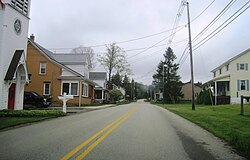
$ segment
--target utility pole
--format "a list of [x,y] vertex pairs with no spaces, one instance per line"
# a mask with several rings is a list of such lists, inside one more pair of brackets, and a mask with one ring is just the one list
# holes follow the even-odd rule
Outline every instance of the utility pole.
[[191,79],[192,95],[192,110],[195,110],[195,104],[194,89],[194,81],[193,66],[193,61],[192,48],[191,33],[190,21],[189,6],[189,2],[185,2],[187,3],[183,2],[186,4],[187,8],[188,24],[189,38],[189,42],[190,58],[191,74]]
[[162,74],[163,78],[163,95],[162,93],[163,98],[162,101],[163,99],[163,104],[164,104],[166,99],[166,95],[164,94],[165,92],[165,72],[164,67],[165,69],[165,65],[163,62],[163,70]]

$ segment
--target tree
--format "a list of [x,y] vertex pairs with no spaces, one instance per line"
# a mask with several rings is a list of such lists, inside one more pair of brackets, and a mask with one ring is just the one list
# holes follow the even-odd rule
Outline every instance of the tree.
[[106,46],[107,52],[102,55],[99,55],[98,60],[104,67],[108,72],[108,79],[109,83],[111,80],[111,76],[112,72],[116,71],[120,74],[129,73],[131,73],[131,70],[129,69],[129,65],[126,59],[125,51],[123,49],[116,45],[116,43],[109,44],[111,45]]
[[177,58],[170,47],[165,51],[164,57],[164,61],[161,61],[158,66],[156,73],[157,71],[157,73],[153,75],[153,80],[154,78],[153,84],[156,85],[157,88],[162,88],[163,92],[163,102],[170,102],[174,103],[180,99],[183,95],[181,92],[182,84],[180,80],[181,77],[177,74],[178,68],[179,70],[179,65],[173,62]]
[[118,72],[114,75],[112,75],[111,80],[111,82],[117,86],[122,86],[122,77],[121,76]]
[[117,89],[114,89],[110,91],[110,95],[113,103],[114,102],[117,101],[122,98],[123,95],[122,95],[121,91]]
[[78,54],[85,54],[87,59],[86,58],[86,62],[88,65],[88,69],[92,69],[95,68],[95,57],[94,50],[90,47],[78,46],[80,47],[75,48],[71,50],[71,53]]
[[126,100],[127,98],[131,99],[131,84],[128,76],[126,75],[125,75],[122,82],[122,86],[125,90]]
[[148,90],[148,86],[145,85],[141,83],[135,82],[135,96],[137,99],[148,98],[147,92]]

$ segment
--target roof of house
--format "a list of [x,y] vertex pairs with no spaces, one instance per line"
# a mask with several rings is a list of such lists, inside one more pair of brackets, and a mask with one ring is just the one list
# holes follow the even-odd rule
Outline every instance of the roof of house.
[[64,69],[65,69],[70,72],[83,79],[84,80],[90,82],[88,83],[96,84],[96,83],[88,79],[88,78],[81,74],[77,72],[66,66],[55,58],[55,54],[52,52],[46,49],[30,39],[28,39],[28,43],[32,44],[35,48],[37,48],[40,52],[41,53],[44,55],[56,64]]
[[9,67],[5,76],[5,79],[3,80],[12,80],[16,71],[19,61],[24,51],[25,50],[16,50],[13,56],[10,64]]
[[[202,83],[200,82],[196,82],[198,83],[194,83],[195,86],[200,87],[202,86]],[[189,81],[185,83],[182,83],[182,85],[192,84],[191,83],[191,81]]]
[[89,72],[89,79],[92,80],[102,80],[106,79],[107,75],[106,72]]
[[214,72],[219,69],[228,64],[234,60],[249,52],[250,52],[250,48],[248,48],[248,49],[237,55],[225,62],[217,67],[210,72]]
[[85,65],[88,58],[87,56],[89,55],[85,54],[77,54],[71,53],[73,54],[53,54],[53,58],[59,62],[65,65],[76,64]]

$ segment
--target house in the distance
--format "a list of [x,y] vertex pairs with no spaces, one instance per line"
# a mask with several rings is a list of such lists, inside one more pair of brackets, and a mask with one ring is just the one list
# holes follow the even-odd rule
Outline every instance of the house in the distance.
[[[69,105],[79,106],[83,104],[91,104],[94,100],[94,87],[95,83],[87,78],[80,70],[80,65],[84,59],[85,55],[77,55],[71,54],[71,56],[67,55],[68,54],[62,55],[58,55],[53,53],[41,46],[35,42],[35,36],[30,36],[32,37],[28,40],[27,55],[27,61],[28,71],[30,79],[30,84],[25,87],[25,91],[34,91],[42,95],[49,95],[53,96],[53,105],[60,103],[58,96],[62,95],[65,92],[70,95],[74,95],[74,99],[68,101]],[[74,68],[74,63],[76,64],[75,69]],[[75,56],[77,58],[72,58]],[[84,70],[84,65],[82,67]]]
[[[183,97],[180,99],[183,101],[191,101],[192,99],[192,86],[190,81],[186,83],[181,84],[183,85],[182,86],[181,92],[183,93]],[[202,90],[202,84],[198,82],[199,83],[194,83],[194,95],[196,101],[198,97],[198,96]]]
[[109,101],[109,92],[107,88],[108,87],[107,84],[107,73],[105,72],[89,72],[89,79],[95,82],[96,84],[94,89],[95,91],[95,95],[94,97],[96,102],[99,103],[104,103],[108,101]]
[[248,66],[250,61],[250,48],[230,59],[217,67],[211,71],[213,74],[213,79],[206,84],[213,87],[212,88],[214,89],[215,103],[216,104],[230,103],[233,104],[237,103],[238,105],[240,102],[240,97],[241,95],[246,96],[250,96],[249,86],[250,74]]

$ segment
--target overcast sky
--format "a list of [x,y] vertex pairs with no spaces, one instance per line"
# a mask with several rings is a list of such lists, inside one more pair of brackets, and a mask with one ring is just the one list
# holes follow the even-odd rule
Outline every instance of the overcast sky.
[[[68,52],[73,48],[80,46],[92,46],[112,43],[116,41],[118,45],[125,50],[134,75],[131,76],[138,82],[148,84],[152,84],[152,75],[155,73],[156,67],[163,58],[163,54],[168,46],[168,38],[171,33],[166,31],[173,28],[176,16],[182,0],[97,0],[88,1],[84,0],[74,0],[70,1],[62,0],[42,0],[44,1],[33,0],[31,3],[30,23],[29,34],[34,34],[36,37],[36,42],[52,51],[56,51],[57,53]],[[212,78],[211,70],[227,60],[249,48],[250,48],[250,34],[249,30],[250,26],[250,9],[247,10],[213,38],[203,45],[194,51],[194,67],[195,81],[206,82]],[[200,1],[194,0],[189,0],[191,20],[198,16],[209,4],[213,3],[206,11],[191,23],[192,39],[211,22],[231,0],[204,0]],[[178,28],[176,33],[170,46],[173,50],[177,57],[176,63],[178,63],[188,42],[188,27],[183,27],[183,29]],[[227,11],[207,32],[193,43],[193,46],[212,32],[249,0],[237,0]],[[184,83],[190,80],[190,64],[188,56],[185,61],[181,63],[179,73]],[[186,6],[180,16],[179,26],[185,25],[187,21]],[[106,51],[105,46],[93,47],[96,55],[101,54]],[[155,34],[162,33],[135,41],[131,41],[126,43],[118,43],[124,41],[131,40]],[[132,50],[152,46],[156,44],[161,46],[151,48],[147,50]],[[104,69],[98,64],[95,70],[100,71]]]

